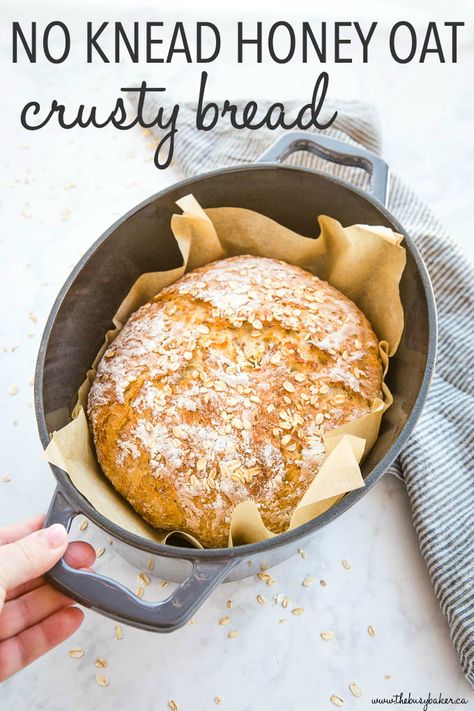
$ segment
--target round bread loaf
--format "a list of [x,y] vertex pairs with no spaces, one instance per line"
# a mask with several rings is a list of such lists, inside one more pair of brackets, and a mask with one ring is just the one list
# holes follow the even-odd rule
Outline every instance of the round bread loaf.
[[195,535],[205,547],[227,546],[232,511],[241,501],[254,500],[267,527],[276,534],[286,529],[295,508],[313,480],[326,455],[322,436],[332,429],[371,411],[375,399],[381,397],[382,369],[377,338],[363,313],[339,291],[302,269],[277,260],[250,256],[239,256],[218,261],[191,272],[161,292],[133,314],[103,356],[89,396],[88,409],[98,460],[105,475],[141,516],[155,528],[183,531]]

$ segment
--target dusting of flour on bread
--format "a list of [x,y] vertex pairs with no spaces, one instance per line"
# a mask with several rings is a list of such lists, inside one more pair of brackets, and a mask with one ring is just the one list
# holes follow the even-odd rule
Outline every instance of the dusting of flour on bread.
[[293,511],[316,475],[326,455],[322,436],[330,430],[371,411],[374,401],[381,397],[382,369],[377,339],[367,319],[353,303],[334,288],[304,270],[273,259],[241,255],[216,262],[188,273],[134,313],[104,354],[89,396],[88,409],[99,464],[114,486],[151,525],[167,530],[181,530],[196,536],[205,547],[226,546],[232,510],[242,501],[254,500],[266,526],[277,534],[287,528]]

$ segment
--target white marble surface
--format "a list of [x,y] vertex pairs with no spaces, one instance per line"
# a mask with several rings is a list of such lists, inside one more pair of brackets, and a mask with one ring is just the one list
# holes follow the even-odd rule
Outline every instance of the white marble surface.
[[[397,480],[385,478],[360,504],[315,537],[304,560],[298,554],[271,571],[278,583],[270,588],[256,578],[220,586],[195,617],[197,622],[167,637],[125,628],[123,641],[114,639],[114,622],[88,611],[83,627],[70,640],[0,688],[0,709],[83,711],[90,709],[164,709],[171,698],[185,711],[206,711],[215,707],[214,696],[222,696],[221,708],[231,711],[334,708],[328,698],[335,693],[345,697],[345,709],[369,709],[371,697],[401,692],[425,695],[430,692],[469,698],[470,690],[463,677],[419,551],[404,488]],[[0,431],[3,475],[12,480],[0,483],[0,523],[8,523],[46,509],[55,483],[42,457],[34,420],[31,380],[40,333],[56,293],[79,256],[117,216],[151,193],[177,179],[176,169],[161,174],[153,167],[151,144],[140,132],[61,131],[52,127],[31,134],[20,130],[17,116],[22,104],[33,98],[99,102],[115,96],[123,82],[154,75],[136,67],[87,66],[76,58],[61,69],[42,64],[26,69],[8,65],[9,29],[5,23],[0,37],[6,84],[2,115],[0,268],[6,308],[0,322]],[[472,72],[474,68],[474,45],[468,32],[461,43],[459,66],[397,67],[387,62],[380,46],[370,66],[348,65],[331,70],[333,96],[367,98],[379,108],[385,139],[385,157],[435,208],[469,259],[474,262],[471,213],[474,156]],[[278,96],[308,96],[315,68],[244,66],[229,72],[225,60],[210,71],[215,95],[271,95],[278,81]],[[467,1],[457,2],[455,17],[448,2],[400,3],[382,13],[374,0],[364,0],[356,13],[349,1],[336,4],[339,19],[378,19],[382,24],[407,17],[420,25],[435,18],[474,20]],[[95,16],[121,20],[126,2],[71,3],[67,12],[56,3],[43,3],[40,9],[27,2],[1,4],[3,20],[62,17],[81,34],[83,21]],[[107,549],[96,567],[135,587],[136,572],[116,554],[102,532],[90,528],[82,536]],[[183,98],[188,98],[200,70],[165,67],[154,72]],[[108,689],[95,684],[95,656],[107,658]],[[273,594],[290,595],[291,607],[304,607],[304,614],[297,618],[272,601]],[[252,5],[239,1],[239,17],[223,14],[219,21],[224,27],[243,17]],[[207,0],[198,19],[216,19],[217,2]],[[137,18],[166,18],[166,12],[148,9],[142,2]],[[291,4],[296,17],[314,17],[302,1]],[[144,593],[149,600],[166,593],[155,581]],[[362,699],[352,698],[347,685],[355,680],[365,693]],[[273,3],[275,18],[290,17],[287,4]],[[77,645],[85,648],[83,660],[70,659],[67,649]],[[194,17],[181,2],[174,5],[181,19]],[[335,631],[335,640],[324,642],[318,634],[327,629]],[[306,575],[316,576],[316,583],[307,589],[301,584]],[[230,627],[220,627],[217,620],[229,613]],[[227,639],[228,629],[239,629],[240,637]],[[366,632],[370,623],[377,629],[375,639]],[[258,592],[267,598],[264,606],[256,603]],[[342,558],[351,562],[349,571],[341,567]]]

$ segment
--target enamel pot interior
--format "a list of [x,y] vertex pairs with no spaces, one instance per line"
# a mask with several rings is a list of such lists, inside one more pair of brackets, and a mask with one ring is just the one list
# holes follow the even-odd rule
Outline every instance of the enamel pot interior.
[[[191,192],[203,207],[233,206],[255,210],[306,236],[318,236],[317,215],[324,214],[336,218],[345,226],[357,223],[386,226],[404,234],[407,251],[407,264],[400,285],[401,296],[405,314],[405,329],[396,355],[391,359],[387,382],[394,396],[394,403],[384,416],[379,438],[362,466],[366,487],[351,493],[325,514],[297,529],[262,543],[230,549],[193,551],[193,558],[231,558],[248,556],[271,550],[306,536],[339,515],[367,492],[398,454],[411,431],[425,399],[433,367],[436,338],[435,310],[430,282],[422,261],[410,238],[382,206],[363,192],[325,174],[286,166],[259,164],[246,167],[221,170],[182,182],[153,196],[121,218],[94,244],[73,271],[56,300],[44,333],[37,364],[35,400],[40,435],[44,446],[49,442],[49,433],[67,424],[76,401],[77,391],[103,342],[105,332],[112,327],[112,317],[133,283],[144,272],[173,269],[181,264],[181,257],[170,229],[171,216],[178,211],[175,201]],[[82,512],[115,537],[130,545],[164,556],[178,557],[186,552],[180,547],[152,543],[126,532],[97,513],[73,486],[65,473],[53,466],[53,471],[66,495]]]

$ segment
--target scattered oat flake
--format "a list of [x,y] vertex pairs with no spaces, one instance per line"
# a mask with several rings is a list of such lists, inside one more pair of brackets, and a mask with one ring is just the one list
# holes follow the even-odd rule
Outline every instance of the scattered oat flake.
[[384,679],[389,680],[392,678],[390,674],[385,674],[384,677]]
[[279,621],[280,624],[286,623],[288,620],[285,618],[281,618]]
[[348,570],[351,568],[351,564],[345,559],[344,558],[341,562],[342,567]]
[[369,625],[367,629],[368,633],[371,637],[375,637],[376,635],[376,631],[374,626],[373,625]]
[[83,532],[84,531],[88,528],[88,521],[85,519],[81,521],[79,528],[79,530]]
[[323,579],[320,580],[320,584],[322,587],[326,587],[327,586],[327,582]]
[[149,560],[148,558],[147,564],[146,566],[149,571],[152,571],[154,568],[154,560],[150,558]]
[[290,601],[290,600],[289,596],[285,595],[282,600],[281,603],[282,607],[285,609],[287,609],[289,605]]
[[109,681],[107,677],[103,676],[104,675],[97,674],[96,677],[96,682],[99,686],[106,687],[109,685]]
[[348,686],[353,696],[358,697],[362,697],[363,693],[359,686],[354,682],[350,682]]
[[141,583],[142,585],[146,586],[150,585],[151,581],[150,577],[145,573],[144,572],[140,572],[137,577],[137,582]]
[[168,701],[167,705],[170,710],[171,711],[179,711],[179,709],[178,705],[175,700],[171,700],[169,701]]
[[218,696],[215,696],[214,699],[215,704],[220,705],[222,701],[222,697]]
[[268,585],[271,586],[275,585],[277,582],[277,580],[273,578],[270,574],[263,572],[257,573],[257,577]]
[[230,622],[230,618],[229,616],[225,616],[219,619],[219,625],[223,626],[224,625],[228,624]]
[[144,588],[139,586],[139,587],[136,588],[135,593],[137,597],[142,598],[143,598],[144,594]]
[[162,580],[161,584],[160,584],[162,588],[164,588],[168,587],[169,583],[167,580]]
[[189,621],[188,625],[189,624],[192,625],[196,624],[197,621],[195,617],[192,617]]
[[307,559],[307,555],[303,548],[298,548],[298,552],[302,559]]
[[304,610],[304,608],[300,607],[296,607],[298,608],[293,608],[292,611],[291,611],[293,615],[299,616],[299,615],[303,614]]
[[19,392],[19,388],[17,385],[13,385],[9,390],[9,394],[10,396],[14,396]]
[[80,647],[74,647],[69,650],[69,655],[71,658],[78,659],[84,657],[84,649]]
[[100,547],[96,549],[96,557],[100,557],[105,553],[105,549],[104,547]]
[[117,640],[121,640],[124,638],[123,631],[121,625],[117,624],[116,626],[115,624],[115,636]]
[[7,483],[11,481],[11,477],[7,476],[8,475],[3,475],[1,478],[2,482]]
[[32,321],[33,323],[37,323],[38,319],[38,318],[34,312],[30,310],[28,312],[28,316],[31,322]]
[[316,580],[314,576],[307,576],[304,580],[302,584],[304,587],[308,587],[312,585],[315,581]]
[[338,695],[334,694],[330,696],[330,700],[335,706],[342,707],[344,704],[344,699]]
[[232,600],[229,599],[226,604],[226,606],[228,609],[232,609],[233,603],[232,604]]
[[324,640],[327,641],[331,640],[335,638],[335,633],[329,630],[325,630],[320,633],[320,637]]
[[107,666],[107,662],[104,657],[99,656],[99,657],[96,658],[95,665],[98,668],[106,668]]
[[228,633],[227,637],[231,639],[238,637],[240,633],[239,630],[233,630]]
[[264,597],[260,594],[259,593],[256,597],[257,602],[261,605],[265,604],[266,601]]

